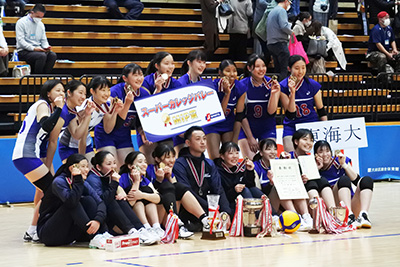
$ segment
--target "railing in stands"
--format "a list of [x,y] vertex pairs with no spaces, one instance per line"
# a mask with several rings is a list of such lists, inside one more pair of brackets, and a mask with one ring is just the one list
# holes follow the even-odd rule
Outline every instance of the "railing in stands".
[[[26,111],[32,104],[38,100],[40,95],[40,91],[42,84],[48,80],[59,79],[65,84],[70,80],[74,79],[72,75],[27,75],[20,78],[19,84],[19,108],[18,125],[16,125],[17,130],[21,126],[22,120],[22,116],[23,106],[25,106]],[[26,96],[26,102],[22,101],[23,96]]]

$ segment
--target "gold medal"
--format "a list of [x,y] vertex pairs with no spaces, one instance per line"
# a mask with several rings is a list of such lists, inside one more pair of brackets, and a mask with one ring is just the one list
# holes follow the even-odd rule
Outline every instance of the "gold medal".
[[276,75],[273,75],[271,78],[271,80],[275,81],[279,79],[278,78]]
[[160,170],[161,169],[164,169],[165,167],[165,165],[162,161],[159,165]]

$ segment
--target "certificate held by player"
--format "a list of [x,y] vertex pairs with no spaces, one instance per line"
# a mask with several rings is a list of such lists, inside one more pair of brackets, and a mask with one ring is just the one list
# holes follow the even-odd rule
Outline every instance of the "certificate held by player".
[[303,156],[298,156],[299,163],[301,168],[301,172],[307,176],[308,180],[319,179],[321,178],[315,159],[315,157],[311,155],[301,155]]
[[297,159],[271,159],[270,162],[271,166],[271,170],[273,173],[273,181],[280,199],[286,200],[287,199],[307,199],[308,195],[304,186],[301,176]]

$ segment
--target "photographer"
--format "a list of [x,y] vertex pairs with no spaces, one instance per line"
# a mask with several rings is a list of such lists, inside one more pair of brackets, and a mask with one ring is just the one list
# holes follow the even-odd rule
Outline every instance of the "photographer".
[[376,68],[380,72],[394,72],[393,68],[388,64],[394,65],[398,58],[398,51],[396,46],[394,32],[390,24],[390,18],[388,13],[384,11],[377,14],[378,24],[371,30],[369,39],[368,44],[368,51],[366,57],[370,64],[372,68]]

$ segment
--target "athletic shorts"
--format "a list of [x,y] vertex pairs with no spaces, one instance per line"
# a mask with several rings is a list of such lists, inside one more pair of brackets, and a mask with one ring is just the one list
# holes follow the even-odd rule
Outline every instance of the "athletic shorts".
[[12,160],[16,168],[24,175],[36,169],[42,165],[45,164],[38,158],[22,158],[18,159]]
[[99,149],[103,147],[111,146],[117,148],[115,149],[129,148],[133,148],[133,145],[130,130],[124,135],[117,135],[119,136],[114,135],[104,134],[102,133],[95,135],[95,141],[96,149]]
[[[275,138],[276,140],[276,128],[274,127],[270,129],[262,127],[250,127],[250,128],[255,139],[262,140],[266,138]],[[243,130],[244,129],[241,129],[239,135],[239,140],[247,138],[246,137],[246,136]]]
[[[62,161],[66,159],[70,156],[74,154],[75,154],[79,153],[78,148],[71,148],[64,145],[60,143],[59,142],[58,152],[59,150],[59,155]],[[86,154],[94,151],[93,149],[93,145],[91,144],[87,146],[86,147]]]
[[288,136],[293,136],[293,135],[296,131],[294,124],[293,126],[289,125],[284,125],[283,130],[283,137]]

